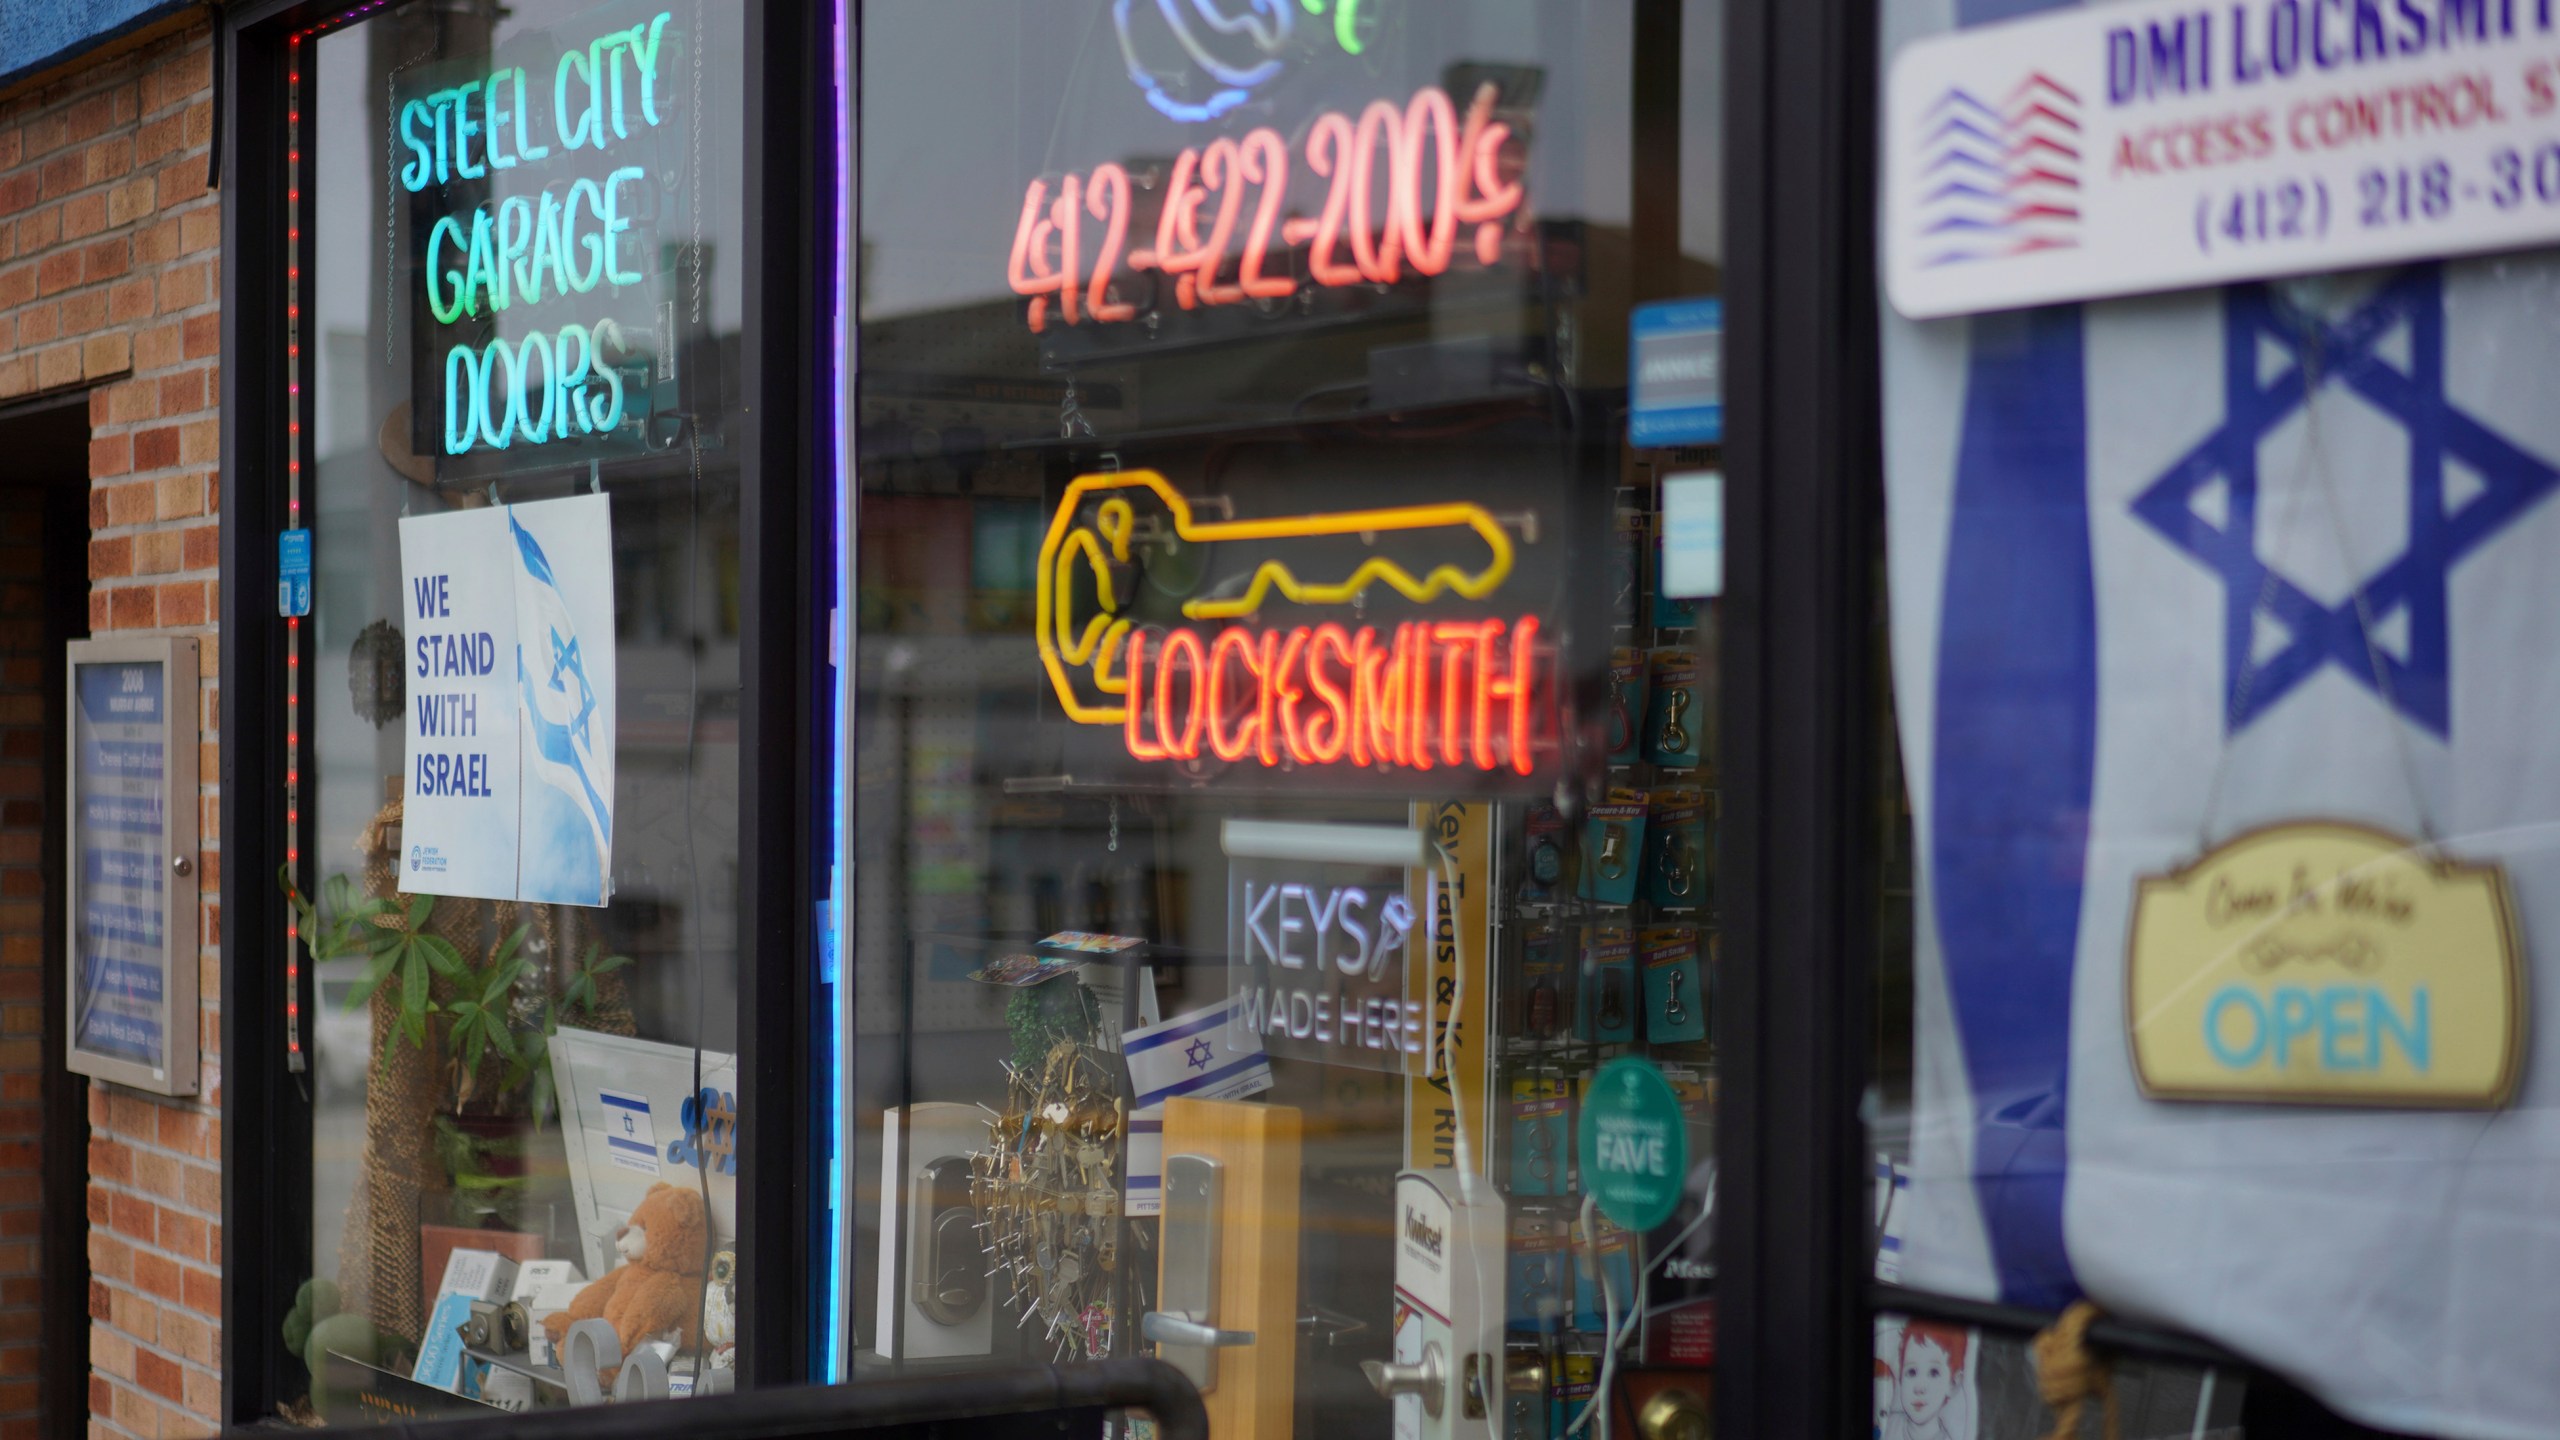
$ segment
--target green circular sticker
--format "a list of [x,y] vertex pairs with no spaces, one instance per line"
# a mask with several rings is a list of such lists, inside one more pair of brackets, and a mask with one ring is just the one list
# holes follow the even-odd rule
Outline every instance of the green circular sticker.
[[1678,1207],[1688,1166],[1686,1128],[1675,1091],[1649,1060],[1630,1056],[1610,1061],[1592,1077],[1583,1103],[1579,1131],[1579,1160],[1584,1185],[1603,1214],[1620,1227],[1637,1232],[1650,1231],[1668,1220]]

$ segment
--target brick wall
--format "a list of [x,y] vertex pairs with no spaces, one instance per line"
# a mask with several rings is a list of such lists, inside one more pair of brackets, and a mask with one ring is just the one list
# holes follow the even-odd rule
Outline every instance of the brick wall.
[[[0,403],[43,392],[87,388],[90,397],[89,620],[92,633],[192,633],[203,637],[201,709],[201,1032],[205,1058],[201,1099],[171,1102],[106,1084],[92,1086],[89,1101],[89,1435],[155,1437],[213,1430],[219,1404],[220,1146],[217,652],[210,629],[217,613],[219,197],[204,186],[212,122],[209,35],[202,25],[86,67],[41,89],[0,102]],[[6,939],[0,939],[0,1440],[31,1432],[32,1385],[10,1342],[18,1235],[10,1209],[11,1118],[23,1099]],[[14,895],[0,868],[0,918]],[[14,837],[0,826],[0,866]]]

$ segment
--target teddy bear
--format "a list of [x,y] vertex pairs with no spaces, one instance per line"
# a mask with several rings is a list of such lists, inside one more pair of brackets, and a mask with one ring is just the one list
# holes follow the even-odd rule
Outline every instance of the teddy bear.
[[652,1186],[614,1237],[614,1245],[624,1262],[580,1290],[566,1309],[547,1316],[543,1323],[557,1354],[568,1329],[579,1321],[600,1316],[611,1325],[626,1356],[648,1340],[675,1333],[683,1350],[696,1347],[707,1256],[705,1206],[698,1190],[661,1182]]

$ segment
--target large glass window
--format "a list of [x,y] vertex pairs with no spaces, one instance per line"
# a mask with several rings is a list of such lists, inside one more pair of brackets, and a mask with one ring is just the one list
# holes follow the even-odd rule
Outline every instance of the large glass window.
[[[1646,53],[1633,3],[967,3],[868,7],[861,29],[856,987],[858,1375],[1160,1352],[1200,1382],[1220,1435],[1631,1433],[1637,1414],[1703,1416],[1714,1330],[1706,1315],[1716,972],[1719,296],[1715,6],[1687,6],[1685,44]],[[1687,160],[1643,190],[1638,155],[1678,136]]]
[[583,1318],[594,1357],[640,1393],[722,1385],[735,1362],[737,998],[739,583],[742,17],[727,3],[527,0],[509,5],[403,4],[292,42],[293,280],[293,506],[311,535],[315,592],[293,633],[297,707],[288,920],[311,979],[297,1037],[316,1111],[311,1277],[283,1337],[307,1362],[319,1418],[564,1403],[591,1390],[597,1364],[563,1366],[558,1334]]

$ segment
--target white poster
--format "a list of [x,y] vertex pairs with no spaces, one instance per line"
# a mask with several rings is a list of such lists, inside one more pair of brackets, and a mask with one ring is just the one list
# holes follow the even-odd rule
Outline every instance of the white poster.
[[509,525],[504,508],[484,508],[400,520],[406,653],[407,749],[401,888],[412,893],[510,899],[517,894],[519,758],[515,665],[517,644],[515,583],[504,553]]
[[2004,19],[2045,4],[1963,5],[1960,14],[2004,16],[2001,22],[1914,41],[1893,54],[1884,117],[1887,284],[1896,310],[1925,318],[2538,245],[2560,239],[2560,12],[2546,0],[2245,0],[2208,6],[2188,0],[2136,0],[2136,4],[2068,5],[2028,20]]
[[609,899],[616,691],[609,499],[591,496],[405,518],[400,522],[408,677],[404,889],[416,893],[600,906]]

